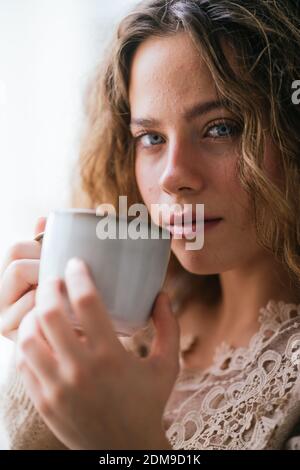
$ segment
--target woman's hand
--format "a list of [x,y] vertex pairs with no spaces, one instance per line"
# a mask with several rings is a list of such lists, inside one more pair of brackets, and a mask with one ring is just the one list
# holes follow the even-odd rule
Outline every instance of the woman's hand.
[[[117,337],[108,314],[85,264],[80,260],[72,259],[67,266],[65,280],[51,280],[38,288],[36,308],[21,322],[17,346],[17,365],[21,372],[26,389],[36,408],[50,429],[70,449],[171,449],[163,431],[162,420],[164,409],[170,395],[179,370],[179,329],[177,321],[172,313],[167,295],[163,292],[158,296],[153,311],[153,319],[156,333],[149,356],[140,358],[125,350]],[[86,341],[82,343],[73,330],[66,309],[66,299],[70,304],[84,330]]]
[[[2,267],[0,281],[0,334],[11,339],[15,339],[19,325],[22,319],[33,307],[35,303],[36,288],[38,283],[39,260],[40,256],[41,246],[39,242],[33,240],[18,243],[12,246]],[[46,222],[46,218],[42,217],[38,219],[35,229],[35,235],[44,230]]]

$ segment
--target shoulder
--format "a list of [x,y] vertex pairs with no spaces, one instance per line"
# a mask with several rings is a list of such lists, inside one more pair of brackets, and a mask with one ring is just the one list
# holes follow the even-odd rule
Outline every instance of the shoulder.
[[261,309],[260,314],[260,318],[261,326],[259,334],[257,338],[257,343],[261,348],[262,354],[269,350],[273,351],[279,354],[282,362],[296,368],[300,365],[300,305],[293,304],[289,304],[282,302],[277,302],[270,300],[265,309]]
[[[270,437],[269,445],[273,448],[295,448],[299,443],[298,429],[300,422],[300,305],[277,302],[271,300],[265,309],[261,309],[261,328],[253,343],[253,347],[256,354],[253,358],[251,371],[252,383],[256,381],[259,385],[257,391],[261,402],[264,406],[264,417],[272,417],[276,425]],[[290,435],[295,437],[294,441],[289,440]]]

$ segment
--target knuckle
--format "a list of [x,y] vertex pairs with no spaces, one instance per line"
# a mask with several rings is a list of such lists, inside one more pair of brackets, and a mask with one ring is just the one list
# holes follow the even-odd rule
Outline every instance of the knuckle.
[[43,321],[50,324],[55,323],[60,315],[59,309],[57,307],[53,306],[54,307],[50,307],[42,309],[39,311],[39,315]]
[[23,263],[19,260],[15,260],[11,262],[8,268],[8,271],[11,277],[16,281],[23,279],[24,273],[24,267]]
[[22,351],[26,353],[27,351],[31,349],[35,342],[35,338],[34,334],[29,334],[25,336],[24,336],[19,339],[19,346]]
[[96,297],[95,293],[93,291],[89,291],[78,296],[74,301],[74,302],[78,307],[83,309],[89,307],[93,304],[94,304]]
[[77,365],[70,365],[66,374],[67,376],[68,383],[73,386],[82,386],[85,381],[86,374],[85,373],[82,368]]
[[12,325],[8,322],[1,321],[0,326],[0,335],[9,339],[11,339],[12,335],[12,332],[15,330],[10,326]]
[[5,321],[3,317],[4,315],[5,317],[5,312],[3,312],[1,313],[0,326],[0,335],[4,336],[8,335],[7,334],[10,330],[9,326]]
[[8,250],[7,258],[12,261],[15,260],[22,258],[24,251],[24,243],[22,242],[18,242],[10,247]]

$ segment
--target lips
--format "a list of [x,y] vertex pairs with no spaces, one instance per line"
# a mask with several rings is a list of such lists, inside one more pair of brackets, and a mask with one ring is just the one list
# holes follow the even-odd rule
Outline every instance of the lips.
[[[175,214],[171,214],[170,219],[168,222],[168,225],[177,226],[187,225],[194,224],[198,221],[198,222],[202,222],[202,219],[197,218],[197,216],[195,212],[189,213],[185,212],[187,213]],[[215,216],[208,216],[204,218],[204,222],[210,222],[214,221],[221,220],[221,217]],[[176,224],[175,222],[179,222],[178,221],[180,222]]]
[[218,216],[210,214],[205,216],[203,225],[203,218],[199,218],[199,211],[197,215],[196,210],[195,210],[193,211],[184,211],[186,212],[168,214],[169,218],[164,221],[163,225],[173,236],[176,235],[185,237],[186,236],[195,235],[202,232],[204,228],[205,231],[214,226],[223,219]]
[[165,228],[174,236],[185,237],[195,237],[199,234],[203,233],[203,228],[205,232],[211,228],[217,225],[223,218],[213,218],[211,219],[205,219],[203,225],[203,220],[196,220],[188,223],[184,222],[180,225],[172,224],[166,225]]

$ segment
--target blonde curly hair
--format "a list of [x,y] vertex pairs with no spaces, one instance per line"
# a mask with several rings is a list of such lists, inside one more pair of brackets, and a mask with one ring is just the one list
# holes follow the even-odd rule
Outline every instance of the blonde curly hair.
[[[243,125],[238,166],[238,175],[243,186],[249,195],[253,210],[258,242],[287,267],[292,282],[298,285],[300,276],[299,248],[300,232],[299,202],[300,188],[299,174],[300,162],[300,108],[292,103],[292,82],[300,76],[300,21],[299,2],[291,0],[180,0],[150,0],[139,3],[121,22],[107,51],[105,59],[98,68],[87,92],[87,124],[81,149],[80,162],[81,190],[85,197],[85,206],[94,207],[103,202],[112,203],[117,208],[118,195],[127,195],[129,204],[142,201],[136,182],[134,170],[134,148],[129,128],[130,114],[128,91],[130,68],[132,58],[139,45],[149,37],[175,34],[179,31],[186,31],[201,50],[213,77],[220,97],[224,98],[229,108]],[[172,254],[166,280],[166,286],[179,312],[189,300],[196,298],[208,305],[218,301],[220,294],[219,275],[199,276],[186,271]],[[279,188],[267,178],[263,167],[266,126],[279,151],[278,164],[282,170],[284,186]],[[233,70],[220,45],[223,39],[234,48],[238,70]],[[82,206],[84,201],[76,199],[77,203]]]

